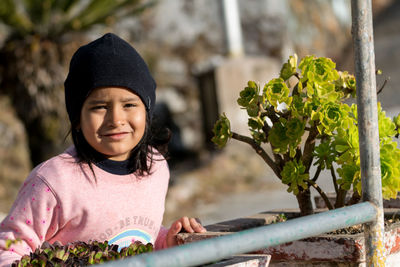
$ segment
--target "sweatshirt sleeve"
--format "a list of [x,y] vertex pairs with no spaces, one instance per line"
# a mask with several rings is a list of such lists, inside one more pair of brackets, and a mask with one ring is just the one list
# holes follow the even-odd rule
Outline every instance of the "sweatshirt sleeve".
[[[19,260],[22,256],[30,253],[40,246],[44,240],[51,238],[58,229],[57,224],[58,210],[59,206],[56,198],[52,190],[39,176],[28,178],[20,190],[16,199],[7,217],[0,223],[0,267],[6,266],[10,266],[15,260]],[[6,239],[19,240],[6,249]]]
[[167,248],[166,237],[169,229],[162,226],[161,225],[157,238],[155,242],[155,250],[159,250]]

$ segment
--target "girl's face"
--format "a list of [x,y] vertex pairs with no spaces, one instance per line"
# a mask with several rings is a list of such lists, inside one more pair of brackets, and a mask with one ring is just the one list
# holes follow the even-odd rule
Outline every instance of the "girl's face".
[[132,150],[140,141],[144,134],[146,125],[146,109],[140,97],[127,89],[115,87],[105,87],[96,89],[92,91],[85,101],[81,110],[80,125],[81,130],[87,142],[97,151],[103,154],[108,158],[112,160],[121,161],[128,159]]

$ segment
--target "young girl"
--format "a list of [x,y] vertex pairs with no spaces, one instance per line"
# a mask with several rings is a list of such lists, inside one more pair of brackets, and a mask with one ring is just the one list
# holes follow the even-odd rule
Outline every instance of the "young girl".
[[[52,243],[57,241],[63,244],[76,241],[106,240],[121,247],[127,246],[135,240],[154,243],[156,250],[176,245],[175,236],[183,229],[189,232],[205,232],[204,228],[192,218],[183,217],[173,223],[169,230],[161,226],[169,177],[169,170],[165,159],[162,154],[167,143],[168,136],[161,131],[156,132],[150,127],[155,103],[155,83],[145,63],[134,48],[114,34],[107,34],[102,37],[78,49],[72,58],[68,75],[65,84],[65,97],[67,110],[71,124],[71,133],[74,145],[61,154],[39,165],[33,170],[24,183],[8,215],[0,224],[0,266],[8,266],[20,257],[33,251],[45,241]],[[5,243],[6,239],[22,239],[6,250]]]

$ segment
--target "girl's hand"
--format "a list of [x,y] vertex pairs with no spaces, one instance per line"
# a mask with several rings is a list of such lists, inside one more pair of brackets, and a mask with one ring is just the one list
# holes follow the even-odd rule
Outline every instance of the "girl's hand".
[[167,247],[172,247],[177,245],[176,236],[183,229],[189,233],[201,233],[206,232],[206,229],[194,218],[183,217],[173,222],[168,232],[166,237]]

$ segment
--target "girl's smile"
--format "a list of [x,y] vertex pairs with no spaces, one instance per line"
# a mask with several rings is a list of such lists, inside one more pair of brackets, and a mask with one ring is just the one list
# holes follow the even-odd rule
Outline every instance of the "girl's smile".
[[115,140],[117,141],[122,139],[126,137],[129,133],[127,132],[117,132],[119,133],[114,133],[104,134],[101,136],[106,137],[107,137],[111,139],[111,140]]
[[128,159],[132,150],[140,141],[144,134],[146,126],[146,109],[139,96],[127,89],[116,87],[106,87],[93,90],[84,102],[81,114],[80,127],[85,138],[90,145],[97,151],[103,154],[108,158],[114,160],[124,160]]

